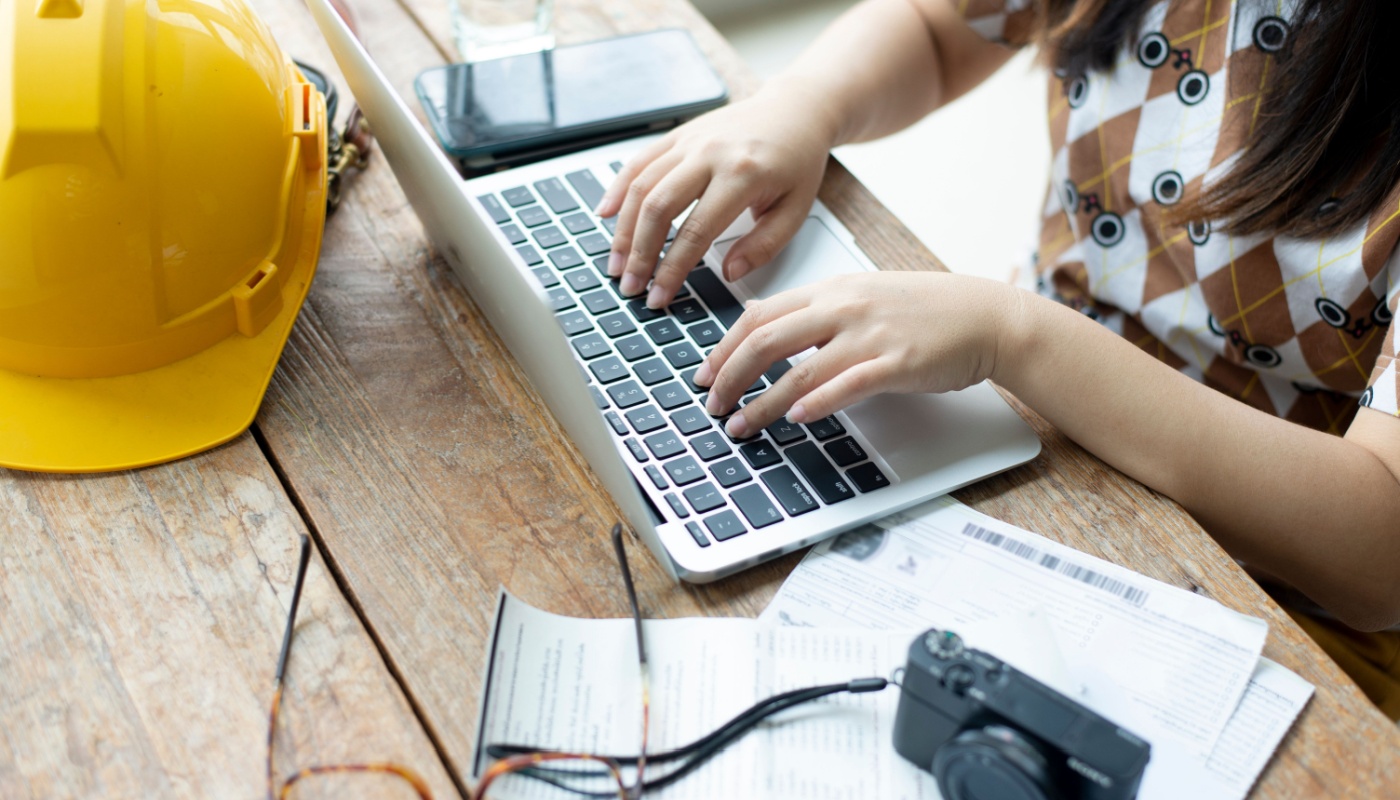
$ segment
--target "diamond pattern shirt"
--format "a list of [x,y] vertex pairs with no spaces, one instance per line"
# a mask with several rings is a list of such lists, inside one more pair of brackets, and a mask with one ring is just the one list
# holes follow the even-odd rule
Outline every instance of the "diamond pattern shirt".
[[[1173,367],[1256,408],[1317,429],[1343,434],[1360,405],[1400,416],[1400,372],[1394,316],[1400,303],[1400,187],[1362,225],[1330,239],[1230,235],[1207,220],[1173,226],[1163,218],[1168,208],[1227,174],[1260,119],[1261,92],[1268,88],[1272,64],[1292,34],[1290,0],[1181,0],[1157,3],[1148,12],[1136,40],[1125,45],[1111,71],[1050,77],[1049,122],[1053,161],[1037,261],[1042,293],[1079,309]],[[984,37],[1015,46],[1026,43],[1034,14],[1030,0],[958,0],[964,18]]]

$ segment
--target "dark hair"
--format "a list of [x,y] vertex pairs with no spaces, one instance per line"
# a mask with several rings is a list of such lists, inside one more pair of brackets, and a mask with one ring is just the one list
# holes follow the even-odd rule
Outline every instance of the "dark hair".
[[[1394,40],[1400,33],[1400,4],[1390,0],[1301,0],[1281,50],[1275,53],[1259,116],[1269,122],[1255,126],[1236,165],[1220,181],[1170,211],[1168,219],[1179,224],[1202,219],[1221,221],[1229,231],[1240,234],[1268,232],[1305,237],[1334,236],[1363,222],[1400,184],[1400,49]],[[1125,43],[1133,44],[1152,0],[1036,0],[1038,37],[1055,69],[1071,76],[1112,68]]]

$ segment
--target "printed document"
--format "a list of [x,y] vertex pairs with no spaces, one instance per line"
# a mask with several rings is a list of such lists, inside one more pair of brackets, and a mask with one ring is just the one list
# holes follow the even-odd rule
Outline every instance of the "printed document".
[[[1232,611],[1211,600],[1146,577],[980,514],[947,497],[820,544],[798,566],[760,618],[784,625],[908,630],[936,627],[959,631],[1024,623],[1026,617],[1042,618],[1050,633],[1041,635],[1030,652],[991,652],[1150,740],[1154,753],[1140,797],[1243,798],[1313,691],[1311,685],[1282,667],[1259,657],[1266,632],[1265,622]],[[1068,682],[1036,672],[1035,659],[1054,661]]]

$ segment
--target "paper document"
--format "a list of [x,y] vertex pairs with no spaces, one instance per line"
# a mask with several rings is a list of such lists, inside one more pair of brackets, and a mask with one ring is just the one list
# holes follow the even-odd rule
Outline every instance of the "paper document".
[[[475,780],[492,764],[485,746],[506,743],[609,755],[636,755],[640,738],[641,714],[636,646],[631,620],[586,620],[552,615],[502,593],[482,701],[473,774]],[[889,675],[904,662],[914,633],[848,629],[824,630],[779,628],[746,619],[647,620],[645,630],[650,661],[652,707],[649,750],[654,753],[686,744],[708,733],[759,700],[785,690]],[[898,688],[891,686],[880,693],[832,696],[779,714],[672,787],[646,795],[664,799],[734,797],[916,800],[938,797],[934,779],[901,758],[892,747],[893,718],[898,699]],[[570,797],[560,790],[521,776],[508,776],[491,787],[492,800]],[[671,770],[657,763],[645,771],[650,783]]]
[[989,651],[1150,740],[1154,751],[1140,796],[1144,798],[1180,798],[1190,786],[1193,799],[1243,797],[1312,693],[1312,686],[1276,664],[1259,659],[1268,626],[1208,599],[1146,577],[981,514],[947,497],[817,545],[787,580],[761,618],[786,625],[910,630],[937,626],[960,632],[1023,620],[1029,614],[1042,615],[1051,631],[1041,656],[1062,663],[1069,685],[1042,676],[1025,654]]

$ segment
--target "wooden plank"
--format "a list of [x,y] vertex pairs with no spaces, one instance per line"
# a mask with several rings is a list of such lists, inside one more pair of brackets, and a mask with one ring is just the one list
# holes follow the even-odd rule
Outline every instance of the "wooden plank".
[[[348,203],[331,222],[317,282],[258,422],[304,509],[326,542],[352,593],[424,711],[454,770],[467,771],[491,594],[501,582],[534,604],[562,613],[595,616],[625,614],[603,532],[619,515],[446,266],[433,255],[416,220],[382,161],[353,181]],[[1163,580],[1194,588],[1271,622],[1268,653],[1319,685],[1319,694],[1266,776],[1258,797],[1333,795],[1368,787],[1380,794],[1397,783],[1397,732],[1176,505],[1101,464],[1027,411],[1046,443],[1045,454],[1034,463],[958,494],[984,511]],[[673,0],[571,0],[558,5],[561,42],[665,26],[689,27],[739,96],[752,88],[752,80],[727,45],[686,3]],[[452,51],[443,0],[408,0],[408,11],[389,4],[360,4],[366,43],[402,96],[412,98],[411,78]],[[639,571],[643,606],[656,616],[758,613],[796,560],[792,556],[707,587],[673,586],[647,558]],[[834,161],[821,193],[877,263],[898,269],[934,266],[937,260]],[[283,0],[257,1],[292,51],[331,64],[304,12]]]
[[[0,687],[0,796],[7,798],[175,797],[246,798],[263,794],[268,710],[303,525],[250,433],[222,448],[172,465],[104,476],[61,476],[0,472]],[[287,678],[276,763],[282,773],[320,762],[392,759],[421,772],[440,798],[458,795],[432,744],[374,646],[318,556],[309,567]],[[348,797],[384,797],[387,784],[381,776],[328,779],[318,790]]]

